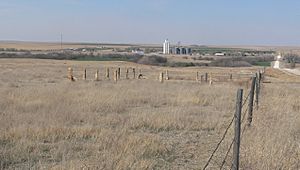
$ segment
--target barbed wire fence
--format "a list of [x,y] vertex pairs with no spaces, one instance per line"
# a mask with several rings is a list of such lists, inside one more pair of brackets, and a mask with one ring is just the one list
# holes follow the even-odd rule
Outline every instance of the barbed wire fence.
[[[202,170],[206,170],[214,161],[218,165],[219,169],[222,170],[226,166],[236,170],[239,169],[239,148],[240,142],[244,134],[247,129],[247,127],[251,126],[253,114],[253,106],[258,110],[258,103],[261,85],[261,81],[264,72],[259,71],[259,72],[255,74],[252,78],[251,88],[246,96],[243,101],[240,99],[242,101],[238,101],[241,94],[242,96],[243,90],[241,89],[238,90],[237,100],[237,104],[234,116],[230,120],[221,138],[212,152]],[[220,163],[217,163],[213,160],[220,147],[228,135],[233,124],[235,121],[235,132],[234,137],[230,141],[224,156]],[[242,126],[242,130],[238,129],[237,132],[237,122],[239,123],[238,127]],[[240,120],[238,122],[237,113],[240,116]],[[235,145],[238,145],[237,149],[232,147]],[[232,150],[233,155],[231,158],[230,154]],[[255,96],[255,102],[254,99],[254,94]],[[245,105],[248,103],[248,106]],[[238,109],[239,111],[240,113],[238,113]],[[243,111],[241,114],[242,109]]]
[[[203,168],[203,170],[207,169],[212,163],[216,164],[221,170],[226,166],[231,168],[235,170],[239,169],[239,152],[240,142],[244,134],[247,129],[247,127],[251,126],[253,114],[253,108],[255,107],[257,111],[259,107],[259,97],[261,89],[261,81],[264,77],[264,71],[261,70],[251,77],[251,88],[243,100],[243,89],[238,89],[237,98],[237,104],[235,110],[232,111],[233,115],[225,129],[225,130],[219,141],[216,145]],[[222,157],[221,161],[213,159],[216,157],[216,153],[219,151],[222,144],[230,132],[230,128],[232,127],[235,121],[235,126],[234,137],[230,141],[224,156],[219,156],[219,158]],[[120,78],[121,73],[120,68],[115,69],[111,77],[109,68],[106,68],[105,76],[106,80],[111,78],[112,76],[116,83]],[[196,77],[196,81],[204,82],[212,84],[212,75],[208,76],[208,72],[200,76],[197,71]],[[73,76],[73,70],[70,66],[68,69],[68,77],[71,81],[75,81],[78,79]],[[163,72],[160,72],[159,81],[163,82],[164,77],[169,81],[169,73],[170,72],[166,71],[166,78]],[[133,79],[139,78],[141,76],[136,76],[136,68],[131,68],[133,76]],[[97,68],[95,76],[95,80],[98,81],[99,79],[99,71]],[[125,74],[125,78],[129,80],[129,70],[127,67]],[[86,69],[84,69],[82,79],[86,81]],[[231,73],[229,79],[232,80],[232,75]],[[138,75],[142,75],[140,70]],[[232,156],[230,156],[231,150],[232,152]],[[242,125],[242,131],[240,129]],[[248,103],[248,106],[245,105]]]

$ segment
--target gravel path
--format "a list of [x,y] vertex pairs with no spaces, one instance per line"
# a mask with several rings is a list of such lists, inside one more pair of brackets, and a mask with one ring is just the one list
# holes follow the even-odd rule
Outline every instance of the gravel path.
[[282,70],[293,74],[298,75],[300,76],[300,69],[280,69]]

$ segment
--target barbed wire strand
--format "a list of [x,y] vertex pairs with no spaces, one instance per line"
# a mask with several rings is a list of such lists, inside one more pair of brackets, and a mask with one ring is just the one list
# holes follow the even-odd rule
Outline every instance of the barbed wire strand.
[[[207,168],[211,161],[214,155],[220,146],[221,144],[224,140],[227,134],[229,129],[233,123],[234,119],[234,115],[231,121],[227,127],[221,139],[218,143],[216,147],[211,155],[208,160],[203,169],[204,170]],[[231,149],[234,142],[234,141],[233,139],[229,148],[226,153],[225,158],[222,162],[221,167],[222,170],[222,166],[223,167],[225,163],[229,153]],[[250,91],[247,95],[247,96],[244,100],[242,104],[242,108],[244,107],[250,95]],[[245,119],[247,110],[248,110],[248,107],[243,114],[243,118],[242,123]]]
[[[226,153],[225,157],[220,168],[220,170],[221,170],[226,162],[226,160],[233,145],[234,141],[234,139],[233,139],[231,144],[230,145],[230,146],[227,152]],[[249,108],[248,106],[243,115],[243,116],[241,124],[244,122],[246,115],[247,112]],[[248,124],[244,124],[244,126],[242,132],[240,141],[241,139],[242,141],[242,137],[246,129],[247,125]],[[243,106],[244,106],[247,100],[250,95],[251,92],[249,92],[248,96],[247,96],[245,101],[244,102]],[[233,167],[233,165],[231,162],[231,166],[230,169],[234,168]],[[256,105],[256,102],[254,102],[253,107]]]
[[250,91],[247,95],[247,96],[243,102],[242,107],[243,108],[247,101],[249,97],[251,92]]
[[[234,141],[234,138],[231,143],[229,148],[226,153],[225,158],[224,158],[222,163],[220,169],[221,170],[226,162],[226,160],[231,149],[233,145]],[[245,119],[247,111],[248,111],[248,108],[244,111],[242,121],[241,123],[243,123]],[[246,124],[243,128],[243,130],[242,135],[245,130],[246,126]]]
[[233,145],[234,141],[234,139],[233,139],[228,150],[227,150],[224,160],[223,160],[221,165],[220,170],[222,170],[222,169],[225,164],[230,151]]
[[203,169],[204,170],[207,168],[211,161],[214,155],[220,146],[221,144],[224,140],[232,124],[234,120],[234,115],[230,122],[225,131],[221,139],[218,143],[216,147],[209,158]]

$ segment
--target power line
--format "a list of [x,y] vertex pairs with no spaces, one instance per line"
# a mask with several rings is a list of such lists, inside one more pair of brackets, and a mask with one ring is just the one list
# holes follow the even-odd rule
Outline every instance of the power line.
[[60,38],[60,42],[61,50],[63,50],[63,46],[62,48],[63,44],[63,34],[61,32]]

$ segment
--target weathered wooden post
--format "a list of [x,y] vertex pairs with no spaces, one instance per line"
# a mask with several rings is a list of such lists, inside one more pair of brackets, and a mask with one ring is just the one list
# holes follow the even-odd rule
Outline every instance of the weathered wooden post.
[[162,84],[164,80],[164,73],[162,71],[159,76],[159,80]]
[[110,79],[110,72],[109,68],[106,68],[106,79]]
[[169,80],[169,76],[168,71],[167,69],[165,75],[165,80]]
[[199,80],[199,72],[197,70],[196,75],[196,82],[200,81]]
[[259,85],[261,80],[261,75],[260,71],[258,72],[257,73],[257,78]]
[[213,84],[212,75],[211,73],[209,79],[209,84],[212,85]]
[[95,81],[99,81],[99,70],[97,68],[95,75]]
[[140,68],[139,70],[137,78],[140,79],[142,79],[143,75],[142,76],[142,72]]
[[231,82],[233,77],[231,73],[229,76],[229,79]]
[[202,84],[204,76],[205,75],[201,75],[200,77],[200,81]]
[[118,81],[121,77],[121,69],[120,66],[117,70],[118,74],[117,73],[118,79],[117,77]]
[[261,81],[264,81],[265,75],[264,77],[265,71],[265,66],[263,70],[261,70]]
[[87,74],[87,70],[85,68],[83,71],[83,80],[86,80]]
[[208,80],[208,73],[205,73],[204,78],[204,79],[207,84]]
[[129,70],[130,69],[126,68],[126,72],[125,77],[127,79],[129,79]]
[[238,170],[239,168],[239,159],[240,143],[240,139],[241,121],[241,115],[242,105],[243,93],[243,89],[239,89],[237,92],[236,110],[235,115],[235,123],[234,138],[233,155],[233,170]]
[[132,69],[133,73],[133,79],[136,79],[136,72],[135,68]]
[[117,68],[114,72],[114,81],[117,82],[118,80],[118,72]]
[[248,122],[248,126],[251,126],[253,115],[253,107],[254,95],[255,89],[256,77],[254,76],[253,78],[252,76],[252,80],[250,93],[248,107],[248,119],[247,117]]
[[72,81],[74,81],[75,80],[73,76],[73,70],[70,66],[68,69],[68,79]]
[[256,107],[257,111],[259,107],[259,95],[260,91],[258,74],[256,72],[256,84],[255,82],[256,87],[255,90],[256,88],[255,92],[256,94],[255,95]]

